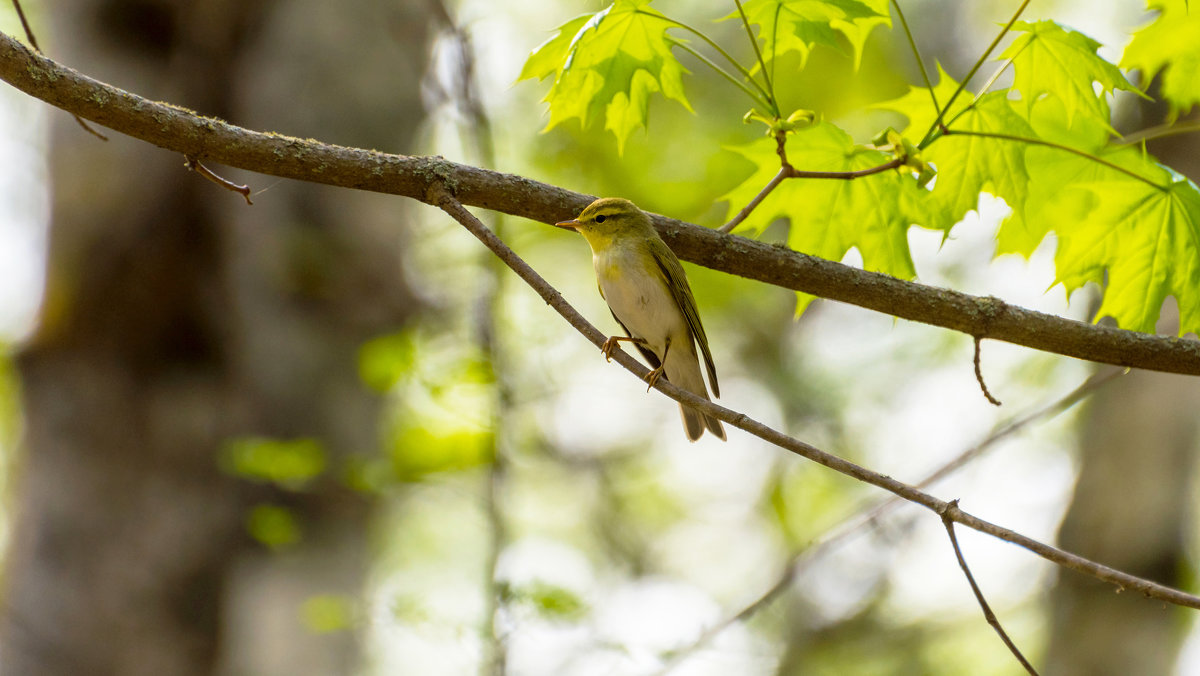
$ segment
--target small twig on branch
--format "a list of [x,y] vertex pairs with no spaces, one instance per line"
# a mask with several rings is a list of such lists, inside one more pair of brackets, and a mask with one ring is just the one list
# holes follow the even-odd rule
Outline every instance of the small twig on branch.
[[[659,379],[652,387],[678,402],[719,419],[782,449],[792,452],[847,476],[883,489],[965,526],[1020,546],[1053,563],[1094,577],[1124,589],[1133,589],[1149,597],[1182,606],[1200,609],[1200,597],[1115,569],[1041,542],[1017,532],[979,518],[912,486],[829,453],[787,435],[743,414],[716,404],[679,388],[664,379]],[[435,181],[424,196],[427,202],[440,208],[461,224],[502,260],[571,325],[599,349],[608,338],[589,322],[555,289],[460,203],[444,184]],[[615,350],[611,358],[643,381],[650,375],[650,370],[623,350]]]
[[[943,513],[942,520],[952,545],[959,564],[981,608],[986,620],[993,628],[1010,651],[1031,676],[1038,676],[1036,669],[1031,665],[1005,631],[986,600],[981,590],[976,582],[962,553],[955,533],[954,522],[947,515]],[[948,506],[957,508],[958,500],[949,501]]]
[[249,206],[253,204],[250,198],[250,189],[248,185],[238,184],[232,182],[217,175],[209,169],[194,157],[189,155],[185,155],[185,167],[195,172],[212,182],[228,190],[241,194]]
[[975,376],[985,398],[992,404],[996,406],[1000,406],[1003,404],[991,394],[987,386],[982,373],[981,364],[981,336],[974,336],[974,366]]
[[[851,180],[885,172],[898,167],[904,164],[904,159],[896,158],[884,164],[864,169],[851,171],[815,171],[797,170],[791,164],[784,164],[780,170],[755,198],[730,221],[717,230],[722,233],[727,233],[746,219],[754,209],[785,179],[794,178]],[[785,163],[787,155],[781,155]]]
[[757,206],[785,179],[789,177],[790,165],[781,169],[763,189],[732,219],[720,228],[718,232],[727,233],[744,221]]
[[[706,630],[692,643],[671,653],[667,662],[655,676],[665,676],[689,656],[705,646],[721,633],[736,623],[745,621],[770,604],[788,587],[803,567],[811,566],[815,561],[861,532],[865,526],[876,522],[887,513],[905,501],[899,496],[893,495],[853,511],[851,515],[813,540],[810,544],[790,558],[782,572],[767,590],[747,605]],[[1072,391],[1052,403],[1024,416],[1012,420],[994,431],[985,439],[939,466],[913,486],[923,489],[948,476],[984,454],[998,443],[1035,423],[1059,415],[1129,370],[1113,368],[1104,373],[1091,376]]]
[[[42,52],[31,26],[23,10],[20,0],[12,0],[16,12],[23,29],[30,44],[33,49],[40,53]],[[108,141],[107,137],[87,124],[87,122],[77,114],[72,113],[73,117],[80,126],[86,131],[103,141]]]

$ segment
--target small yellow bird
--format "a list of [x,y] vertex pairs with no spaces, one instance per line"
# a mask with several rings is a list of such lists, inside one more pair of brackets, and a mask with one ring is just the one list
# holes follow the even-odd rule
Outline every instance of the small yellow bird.
[[[555,223],[558,227],[573,229],[582,234],[590,245],[600,293],[627,337],[611,336],[601,350],[608,359],[621,342],[631,342],[654,369],[647,378],[651,386],[664,376],[675,385],[705,399],[709,399],[695,347],[698,343],[704,358],[713,395],[719,397],[719,387],[708,342],[682,265],[654,228],[648,215],[631,202],[620,198],[603,198],[592,202],[576,219]],[[697,441],[707,429],[723,441],[726,437],[720,420],[681,404],[680,408],[687,437],[691,441]]]

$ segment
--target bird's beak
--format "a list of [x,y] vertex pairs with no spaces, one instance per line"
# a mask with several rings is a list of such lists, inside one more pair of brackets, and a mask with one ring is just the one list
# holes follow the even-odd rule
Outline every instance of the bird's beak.
[[555,226],[566,229],[570,229],[578,231],[578,227],[582,224],[576,219],[565,221],[555,223]]

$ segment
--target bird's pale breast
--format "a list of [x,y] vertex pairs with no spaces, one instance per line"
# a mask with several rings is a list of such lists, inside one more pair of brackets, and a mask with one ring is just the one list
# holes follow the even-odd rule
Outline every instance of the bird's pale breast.
[[649,252],[640,248],[624,248],[614,246],[593,258],[598,281],[606,301],[617,318],[633,336],[648,341],[653,352],[661,357],[669,335],[673,344],[691,343],[686,322],[670,290],[660,269]]

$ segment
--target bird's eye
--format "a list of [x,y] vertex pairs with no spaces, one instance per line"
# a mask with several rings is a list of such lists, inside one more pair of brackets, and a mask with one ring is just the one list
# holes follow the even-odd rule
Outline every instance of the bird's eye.
[[606,220],[606,216],[602,214],[595,217],[595,221],[598,223],[602,223]]

